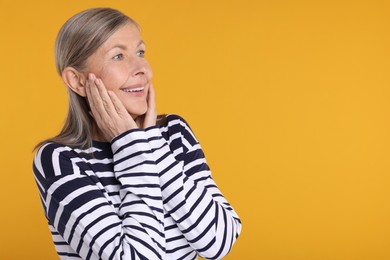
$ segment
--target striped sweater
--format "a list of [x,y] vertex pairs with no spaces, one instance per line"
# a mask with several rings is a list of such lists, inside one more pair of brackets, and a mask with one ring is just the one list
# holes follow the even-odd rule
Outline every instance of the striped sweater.
[[110,143],[93,141],[93,147],[87,150],[75,149],[55,143],[48,143],[39,148],[34,158],[33,169],[43,207],[57,252],[61,259],[173,259],[197,259],[197,255],[210,259],[220,259],[228,253],[241,231],[240,219],[221,193],[211,176],[210,171],[199,143],[184,119],[176,115],[168,115],[165,125],[126,131],[113,139]]

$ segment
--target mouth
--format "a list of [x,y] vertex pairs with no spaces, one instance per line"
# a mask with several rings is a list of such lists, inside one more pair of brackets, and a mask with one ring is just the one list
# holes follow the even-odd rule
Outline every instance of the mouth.
[[141,85],[135,85],[133,86],[124,88],[120,88],[120,90],[126,93],[128,93],[133,94],[139,96],[137,95],[142,95],[144,91],[145,87]]
[[135,87],[133,88],[122,88],[119,90],[126,92],[139,92],[144,90],[144,87]]

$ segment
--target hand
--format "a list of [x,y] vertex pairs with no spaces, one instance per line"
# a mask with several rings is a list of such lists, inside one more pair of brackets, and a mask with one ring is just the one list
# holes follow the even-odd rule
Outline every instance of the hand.
[[147,103],[148,101],[148,107],[147,111],[144,115],[138,116],[135,120],[135,121],[140,128],[146,128],[157,125],[156,124],[157,116],[155,100],[155,94],[153,86],[150,84],[149,90],[148,93],[148,98]]
[[129,114],[124,106],[114,92],[108,91],[101,80],[96,78],[95,74],[89,74],[86,86],[87,99],[90,106],[92,115],[98,127],[101,131],[106,141],[111,141],[116,136],[130,129],[138,128],[137,124]]

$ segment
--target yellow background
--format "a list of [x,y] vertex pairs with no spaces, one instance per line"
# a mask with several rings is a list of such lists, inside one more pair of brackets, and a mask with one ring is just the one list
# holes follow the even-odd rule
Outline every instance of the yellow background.
[[67,105],[65,88],[55,71],[53,53],[54,39],[61,25],[73,14],[90,7],[108,6],[120,9],[140,23],[147,46],[147,56],[152,66],[160,113],[177,113],[187,119],[202,144],[217,183],[242,219],[244,230],[227,259],[308,260],[326,259],[380,260],[390,259],[390,140],[389,135],[390,119],[390,2],[384,0],[348,1],[256,0],[148,1],[82,1],[70,0],[40,1],[0,0],[0,53],[1,177],[0,259],[56,259],[56,255],[44,217],[31,168],[33,147],[37,142],[58,132],[65,116]]

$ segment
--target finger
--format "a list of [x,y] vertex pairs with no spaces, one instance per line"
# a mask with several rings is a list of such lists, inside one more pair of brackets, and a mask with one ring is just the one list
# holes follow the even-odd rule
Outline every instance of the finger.
[[101,79],[95,79],[95,81],[94,82],[97,87],[98,92],[100,96],[103,106],[105,109],[108,115],[113,116],[114,116],[117,114],[115,108],[104,84]]
[[120,116],[126,115],[130,117],[131,117],[128,113],[125,107],[122,102],[116,94],[112,91],[108,91],[108,94],[114,107],[114,108],[118,115],[122,115]]
[[96,120],[98,118],[104,118],[107,114],[106,112],[96,85],[95,83],[96,77],[95,75],[91,73],[88,78],[86,86],[88,91],[87,94],[88,101],[90,105],[91,111],[95,116]]
[[86,82],[85,88],[86,90],[86,96],[89,106],[90,110],[90,114],[94,117],[97,115],[96,102],[96,93],[93,93],[97,90],[94,90],[95,88],[93,81],[93,75],[91,74],[89,74],[87,79]]
[[148,96],[148,107],[152,108],[150,109],[154,111],[156,110],[155,97],[155,92],[152,84],[150,84],[150,86]]
[[151,127],[149,126],[154,126],[156,123],[157,115],[155,101],[155,94],[154,89],[152,85],[150,85],[148,95],[148,109],[145,116],[144,121],[144,128]]
[[89,104],[92,102],[92,96],[90,82],[89,77],[91,76],[88,76],[88,80],[87,78],[85,85],[86,93],[86,97]]
[[131,127],[133,128],[137,126],[136,122],[133,119],[130,115],[121,101],[116,94],[112,91],[108,91],[108,94],[111,99],[112,102],[117,114],[120,118],[129,122]]
[[126,110],[124,106],[117,96],[114,92],[109,90],[110,91],[107,91],[113,105],[115,109],[115,110],[118,114],[122,113]]

